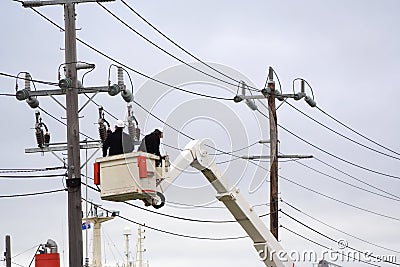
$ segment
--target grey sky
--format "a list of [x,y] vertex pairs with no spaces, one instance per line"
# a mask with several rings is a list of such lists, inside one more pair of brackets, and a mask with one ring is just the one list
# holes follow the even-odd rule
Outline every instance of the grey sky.
[[[131,6],[178,43],[205,61],[220,64],[243,75],[258,88],[263,88],[269,65],[276,70],[285,93],[291,92],[293,79],[303,77],[312,85],[318,106],[343,122],[393,150],[400,152],[398,108],[400,93],[398,82],[400,35],[399,1],[361,1],[159,1],[127,1]],[[245,105],[204,99],[173,90],[164,96],[161,88],[146,89],[144,78],[131,73],[137,101],[153,111],[156,115],[195,137],[210,137],[220,149],[234,150],[253,143],[261,137],[268,138],[267,119],[249,110]],[[34,79],[56,82],[58,65],[64,62],[64,34],[32,11],[11,0],[2,0],[0,6],[0,33],[2,37],[0,53],[0,72],[16,75],[19,71],[29,71]],[[0,199],[0,239],[10,233],[14,255],[51,238],[58,242],[62,252],[67,249],[66,193],[22,198]],[[124,27],[95,3],[77,5],[77,35],[92,45],[133,68],[151,76],[177,66],[178,62],[159,51]],[[166,235],[147,229],[145,238],[146,256],[152,266],[262,266],[249,239],[234,241],[200,241]],[[376,244],[399,251],[399,221],[381,217],[335,202],[280,179],[280,192],[283,199],[303,211],[338,228]],[[36,168],[61,165],[53,155],[25,154],[23,149],[36,146],[34,135],[34,111],[24,102],[19,102],[13,97],[2,96],[0,108],[2,129],[1,144],[3,152],[0,168]],[[347,141],[319,126],[286,104],[277,111],[279,123],[308,141],[344,159],[377,171],[400,176],[399,161],[372,152]],[[280,175],[314,190],[360,207],[400,219],[399,201],[390,200],[358,190],[318,174],[294,162],[280,163]],[[221,225],[192,223],[165,218],[117,203],[101,202],[97,193],[91,191],[89,198],[134,220],[160,229],[197,236],[229,237],[245,235],[237,224]],[[311,154],[345,172],[395,195],[400,195],[399,180],[371,173],[341,162],[311,147],[279,128],[280,151],[289,154]],[[266,171],[239,160],[221,166],[229,176],[241,172],[240,177],[232,177],[252,204],[265,204],[268,200],[269,183],[258,186],[267,175]],[[184,174],[177,181],[177,187],[166,193],[167,199],[186,204],[214,201],[213,192],[200,174]],[[119,1],[104,4],[136,29],[175,55],[190,63],[194,61],[154,32]],[[0,195],[36,192],[63,188],[63,178],[14,180],[0,178]],[[108,68],[112,62],[78,43],[78,59],[96,64],[96,69],[85,77],[85,86],[107,84]],[[395,255],[400,263],[400,254],[380,249],[339,233],[308,218],[282,203],[281,209],[335,239],[345,238],[354,247],[375,252],[379,255]],[[122,228],[129,226],[136,232],[136,226],[120,219],[104,224],[104,230],[112,241],[106,242],[107,263],[123,262],[115,247],[123,254]],[[223,208],[184,209],[169,205],[160,211],[183,217],[222,220],[232,216]],[[328,126],[375,149],[383,150],[340,126],[303,101],[295,102],[291,104]],[[319,254],[323,249],[281,228],[281,243],[289,251],[315,249]],[[121,119],[126,115],[126,106],[120,96],[112,97],[102,93],[94,100]],[[97,139],[97,107],[91,104],[83,111],[80,130]],[[311,239],[336,249],[336,244],[306,229],[282,214],[281,224]],[[233,97],[235,93],[215,85],[197,83],[185,85],[185,89],[223,97]],[[42,118],[49,128],[54,142],[65,141],[65,126],[42,113]],[[376,191],[314,160],[301,162],[350,183]],[[149,133],[159,123],[134,106],[143,133]],[[65,117],[64,111],[50,98],[39,98],[41,107],[58,118]],[[61,6],[37,9],[63,27],[63,11]],[[166,128],[165,142],[184,146],[187,139]],[[1,93],[15,93],[15,79],[0,76]],[[13,259],[17,263],[27,266],[33,255],[31,251]],[[268,153],[268,148],[257,145],[242,153],[256,154]],[[181,75],[191,75],[190,71],[166,77],[172,83],[182,84]],[[258,214],[268,213],[268,206],[256,207]],[[342,266],[365,266],[362,264],[345,262]],[[199,118],[189,123],[186,114]],[[227,156],[217,156],[216,161],[229,160]],[[170,154],[176,157],[176,151],[163,147]],[[200,82],[205,78],[198,75],[194,82]],[[4,251],[4,242],[0,240],[0,250]],[[61,253],[66,265],[68,256]],[[216,201],[211,206],[223,207]],[[201,187],[197,191],[186,187]],[[308,262],[298,266],[313,266]],[[49,88],[38,84],[38,89]],[[116,81],[113,71],[112,82]],[[269,225],[268,218],[262,219]],[[92,174],[91,163],[88,172]]]

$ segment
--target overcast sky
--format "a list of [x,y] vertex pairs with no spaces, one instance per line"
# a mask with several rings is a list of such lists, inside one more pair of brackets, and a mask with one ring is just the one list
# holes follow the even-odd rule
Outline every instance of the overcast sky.
[[[257,88],[263,88],[270,65],[275,69],[285,93],[292,93],[292,81],[299,77],[306,79],[312,87],[318,107],[342,122],[382,145],[400,154],[398,113],[400,56],[399,1],[250,1],[125,1],[172,39],[201,59],[237,80],[243,80]],[[297,102],[291,99],[289,103],[323,124],[364,145],[388,154],[383,155],[349,141],[322,127],[285,103],[278,110],[278,123],[310,143],[337,157],[332,157],[279,128],[280,152],[286,154],[313,155],[316,159],[280,163],[279,197],[305,213],[299,212],[282,202],[279,207],[286,213],[335,240],[344,239],[354,248],[384,256],[394,255],[400,264],[400,231],[399,187],[400,181],[399,155],[375,145],[336,123],[317,109],[309,107],[303,100]],[[194,138],[208,138],[213,146],[224,151],[234,151],[252,144],[250,148],[234,152],[235,155],[268,155],[269,148],[254,142],[269,138],[268,120],[259,113],[252,111],[244,104],[195,96],[160,85],[129,71],[134,86],[135,100],[162,120]],[[183,65],[139,37],[115,19],[95,2],[77,5],[77,36],[111,57],[140,72],[194,92],[226,98],[234,98],[237,88],[203,75]],[[57,82],[57,69],[64,61],[64,34],[33,11],[12,0],[2,0],[0,6],[0,33],[2,37],[0,53],[0,72],[14,75],[27,70],[34,79]],[[12,254],[16,255],[51,238],[59,244],[63,267],[68,265],[67,193],[62,192],[41,196],[0,198],[0,239],[9,234],[12,240]],[[206,241],[173,236],[147,229],[145,243],[145,257],[153,267],[214,266],[263,266],[249,238],[229,241]],[[34,134],[35,111],[13,97],[1,96],[0,117],[2,128],[0,169],[60,167],[61,163],[53,154],[25,154],[24,149],[37,147]],[[233,216],[214,198],[214,191],[201,174],[188,169],[165,194],[170,203],[159,211],[177,216],[207,220],[231,220]],[[242,236],[246,234],[237,223],[221,224],[197,223],[167,218],[122,204],[101,201],[98,193],[90,190],[88,198],[108,209],[119,210],[123,216],[156,228],[185,235],[217,238]],[[239,187],[259,215],[269,212],[268,162],[249,162],[218,154],[215,159],[221,169],[232,184]],[[198,63],[159,35],[118,0],[103,4],[132,27],[174,55],[215,76],[227,79]],[[132,246],[136,243],[136,225],[118,218],[103,225],[106,264],[122,263],[124,250],[123,227],[133,229]],[[34,179],[0,179],[0,196],[56,190],[65,187],[65,178],[55,177]],[[78,42],[78,60],[96,64],[96,69],[84,77],[84,86],[107,85],[109,65],[114,62]],[[280,239],[282,246],[289,251],[315,250],[320,255],[325,249],[281,228]],[[279,222],[288,229],[337,251],[337,244],[306,228],[282,213]],[[97,106],[91,102],[80,114],[80,131],[97,139]],[[117,117],[125,120],[126,104],[120,96],[111,97],[103,92],[93,99]],[[42,112],[42,119],[51,131],[51,142],[65,142],[66,127]],[[143,134],[162,124],[138,106],[133,106]],[[181,148],[190,140],[165,125],[165,144]],[[49,97],[39,99],[41,107],[62,121],[66,111]],[[36,8],[57,24],[63,26],[63,8],[58,6]],[[16,79],[0,76],[1,93],[15,93]],[[34,253],[34,249],[13,258],[13,262],[27,267]],[[372,243],[367,243],[341,233],[308,217],[304,213],[345,232]],[[175,159],[178,151],[163,145],[162,150]],[[367,264],[337,261],[342,266],[363,266]],[[339,182],[332,177],[373,192],[367,192]],[[116,83],[116,70],[112,69],[111,82]],[[36,83],[37,90],[53,88]],[[297,266],[312,266],[312,262],[300,262]],[[266,108],[258,103],[259,110],[266,115]],[[186,205],[208,205],[204,208],[193,208]],[[86,102],[86,97],[80,96],[80,106]],[[92,159],[87,171],[92,176]],[[262,217],[264,221],[269,228],[269,217]],[[4,241],[0,241],[0,251],[4,251]],[[125,83],[130,86],[129,78],[125,74]],[[85,160],[85,151],[81,152],[81,161]],[[23,88],[23,81],[18,81],[19,88]],[[389,251],[371,244],[395,250]],[[374,263],[381,267],[390,264]],[[105,116],[113,124],[114,118]],[[142,202],[131,202],[142,207]],[[65,97],[56,97],[63,103]],[[328,163],[340,172],[322,163]],[[338,159],[360,166],[356,167]]]

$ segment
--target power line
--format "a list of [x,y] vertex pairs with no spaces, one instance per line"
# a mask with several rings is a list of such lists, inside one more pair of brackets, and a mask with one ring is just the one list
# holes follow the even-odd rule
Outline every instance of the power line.
[[373,211],[357,206],[335,198],[317,191],[308,187],[302,185],[290,179],[286,178],[282,176],[278,176],[281,178],[304,189],[305,189],[319,195],[324,196],[324,197],[335,201],[348,206],[367,212],[379,216],[394,220],[399,221],[400,221],[400,219],[398,218],[383,214]]
[[[51,114],[42,108],[40,107],[37,108],[39,109],[46,114],[55,120],[64,125],[67,127],[67,124],[54,116],[54,115]],[[81,135],[94,141],[95,139],[81,132],[78,133],[81,134]]]
[[356,236],[348,233],[324,222],[310,215],[289,203],[281,199],[282,202],[291,208],[320,223],[324,225],[341,233],[351,237],[368,244],[385,250],[397,253],[400,253],[400,251],[395,250],[385,247],[381,246]]
[[21,178],[25,179],[30,178],[36,179],[34,178],[42,178],[59,177],[66,176],[65,172],[64,174],[57,174],[39,175],[0,175],[0,178],[9,178],[16,179]]
[[21,267],[25,267],[24,266],[15,262],[13,262],[11,263]]
[[[231,153],[233,153],[238,152],[251,147],[257,144],[259,144],[259,141],[257,141],[253,143],[244,147],[231,151]],[[211,154],[211,153],[208,155],[222,155],[225,153],[221,153],[221,152],[219,153]]]
[[[400,177],[398,176],[392,175],[378,171],[365,167],[347,160],[340,157],[332,153],[317,146],[303,138],[279,124],[277,124],[279,127],[289,133],[302,141],[307,144],[324,153],[341,161],[351,165],[353,166],[364,170],[370,172],[383,176],[395,179],[400,179]],[[268,118],[266,115],[261,112],[262,111],[256,110],[263,116]]]
[[[117,20],[122,24],[128,28],[133,32],[152,45],[166,54],[185,65],[207,76],[227,84],[236,87],[238,87],[238,83],[236,84],[229,82],[217,77],[210,74],[200,69],[193,66],[174,55],[155,43],[136,30],[116,15],[102,4],[98,2],[98,6],[99,5]],[[259,91],[261,90],[256,90]]]
[[[204,223],[218,223],[216,224],[225,223],[234,223],[238,221],[236,220],[210,220],[196,219],[183,217],[167,214],[152,210],[147,209],[133,204],[126,201],[123,201],[123,203],[132,207],[143,210],[147,212],[148,212],[162,216],[180,220],[193,222]],[[83,182],[82,183],[82,184],[95,191],[99,192],[101,191]],[[270,215],[268,214],[263,214],[258,217],[264,217]]]
[[212,206],[200,205],[196,205],[181,203],[171,201],[167,201],[169,202],[165,204],[168,204],[169,203],[182,206],[187,207],[186,209],[200,208],[211,209],[225,209],[225,207],[219,206]]
[[[317,109],[325,115],[336,122],[349,130],[365,139],[378,146],[385,149],[386,150],[391,152],[400,156],[400,153],[393,150],[380,144],[377,142],[367,137],[359,132],[348,126],[339,120],[335,118],[331,115],[318,106],[316,106]],[[299,78],[297,78],[293,80],[293,92],[294,90],[294,82],[297,80],[303,80],[309,87],[310,88],[314,99],[314,95],[312,87],[305,79]]]
[[31,193],[22,194],[4,195],[0,195],[0,198],[10,198],[19,197],[34,196],[39,195],[50,194],[60,192],[67,191],[67,189],[57,189],[59,190],[54,190],[46,191]]
[[304,112],[294,106],[287,101],[285,101],[288,105],[300,113],[316,123],[320,125],[339,136],[356,144],[367,149],[385,156],[398,160],[400,160],[400,158],[380,151],[375,149],[356,141],[355,140],[348,137],[329,127],[315,119],[310,116]]
[[[281,209],[281,213],[285,215],[289,218],[306,228],[322,236],[327,239],[336,243],[338,243],[338,240],[336,240],[333,238],[319,231],[304,223],[299,220],[288,214],[282,210]],[[354,248],[348,245],[347,244],[347,248],[360,253],[363,254],[365,253],[360,250],[355,248]],[[384,262],[400,266],[400,263],[397,263],[383,259]],[[375,259],[379,259],[378,257],[374,256],[371,254],[369,256]]]
[[317,157],[314,156],[313,158],[319,162],[341,173],[357,181],[366,185],[379,191],[387,194],[394,197],[399,199],[400,197],[396,195],[384,190],[379,188],[356,177],[345,172],[340,169],[335,167],[328,163],[324,161],[323,161]]
[[317,106],[316,108],[325,115],[327,116],[336,122],[349,130],[374,144],[391,152],[395,154],[400,156],[400,153],[393,150],[385,146],[384,146],[377,142],[371,139],[357,131],[348,126],[337,119],[335,118],[331,115]]
[[[345,172],[325,162],[314,156],[313,159],[314,159],[343,174],[353,179],[379,191],[389,195],[393,197],[389,197],[385,195],[377,193],[372,191],[352,184],[342,180],[338,178],[323,172],[312,167],[297,160],[292,160],[299,164],[320,174],[330,178],[338,181],[355,188],[386,198],[397,201],[400,201],[400,197],[384,190],[377,187],[364,181]],[[268,147],[268,145],[264,144],[264,145]]]
[[[366,185],[379,191],[387,194],[397,199],[400,199],[400,197],[382,189],[364,181],[354,176],[347,173],[340,169],[335,167],[330,164],[323,161],[317,157],[314,156],[313,158],[318,161],[327,166],[347,176],[357,181]],[[305,164],[297,161],[295,162],[298,163],[302,165],[312,169],[312,168]],[[261,100],[259,100],[260,104],[264,106],[264,107],[268,109]],[[264,117],[268,118],[268,116],[262,113],[261,113]],[[322,174],[325,175],[327,174]]]
[[235,158],[223,161],[217,162],[214,163],[218,165],[234,161],[241,159],[242,158],[237,157],[239,158]]
[[[0,72],[0,76],[3,76],[11,78],[19,79],[21,80],[30,81],[43,84],[55,86],[58,86],[58,83],[51,82],[40,80],[31,79],[27,79],[24,77],[20,77],[15,75],[9,74],[2,72]],[[12,95],[15,96],[15,95],[16,94]]]
[[[118,217],[124,220],[128,221],[137,225],[140,225],[149,229],[167,234],[186,238],[202,240],[217,241],[221,241],[236,240],[241,239],[248,238],[248,236],[230,237],[219,238],[211,237],[204,237],[181,234],[169,231],[164,230],[140,223],[133,220],[120,215],[115,216]],[[107,212],[111,212],[111,211],[99,206],[97,207]],[[89,203],[94,204],[94,203],[90,201],[83,198],[82,199],[83,201],[87,201]]]
[[[121,66],[122,66],[139,75],[156,82],[163,85],[171,88],[177,90],[187,93],[195,95],[213,99],[220,100],[232,101],[234,99],[232,98],[227,98],[215,96],[208,95],[191,91],[175,86],[169,84],[160,80],[156,79],[137,70],[115,59],[101,51],[96,48],[88,43],[79,38],[76,38],[77,41],[101,55],[106,58]],[[31,9],[47,21],[49,22],[60,30],[63,31],[65,30],[60,26],[32,7]]]
[[33,249],[38,247],[40,244],[39,244],[37,245],[36,245],[28,249],[24,250],[24,251],[17,254],[11,257],[13,258],[17,257]]
[[[136,15],[152,28],[162,36],[185,53],[199,62],[206,66],[212,70],[229,79],[239,84],[240,81],[231,77],[208,64],[188,51],[178,44],[152,24],[136,11],[129,5],[123,0],[120,1]],[[259,89],[252,87],[248,87],[257,91],[261,91]]]
[[55,167],[37,168],[0,168],[0,173],[12,173],[29,172],[40,172],[57,170],[62,169],[66,169],[66,167],[64,166],[58,166],[60,167]]
[[[159,212],[147,209],[130,203],[125,201],[124,203],[130,206],[153,213],[159,215],[185,221],[195,222],[202,223],[215,223],[219,224],[224,223],[235,223],[241,220],[210,220],[196,219],[183,217],[177,216],[172,215]],[[264,217],[269,215],[269,213],[268,213],[258,216],[260,217]]]
[[395,198],[375,192],[361,187],[357,186],[345,181],[331,175],[325,173],[307,165],[298,161],[297,163],[315,172],[332,179],[347,185],[360,190],[373,194],[379,196],[396,201],[400,201],[400,197]]

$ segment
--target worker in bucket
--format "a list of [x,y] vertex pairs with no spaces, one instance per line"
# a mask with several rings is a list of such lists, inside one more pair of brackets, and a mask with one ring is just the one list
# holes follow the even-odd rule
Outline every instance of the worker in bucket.
[[124,122],[121,120],[117,120],[115,124],[115,131],[111,133],[109,133],[104,143],[103,144],[103,157],[107,157],[107,152],[109,149],[109,156],[132,152],[134,148],[134,146],[131,138],[129,134],[125,133],[123,130],[125,126]]
[[162,137],[163,139],[163,134],[162,129],[158,128],[160,129],[156,129],[151,133],[147,135],[143,138],[141,143],[137,151],[141,151],[149,153],[156,155],[160,157],[160,161],[156,161],[157,166],[161,165],[161,161],[162,157],[160,151],[160,144]]

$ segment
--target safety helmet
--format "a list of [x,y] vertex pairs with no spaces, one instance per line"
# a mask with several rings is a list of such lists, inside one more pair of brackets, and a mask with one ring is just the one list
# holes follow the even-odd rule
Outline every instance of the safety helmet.
[[125,126],[124,122],[122,120],[118,119],[115,124],[115,126],[120,128],[124,128]]

